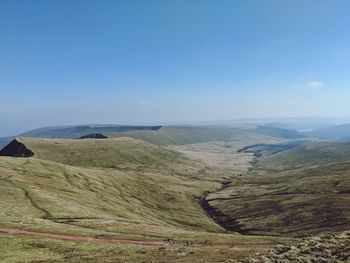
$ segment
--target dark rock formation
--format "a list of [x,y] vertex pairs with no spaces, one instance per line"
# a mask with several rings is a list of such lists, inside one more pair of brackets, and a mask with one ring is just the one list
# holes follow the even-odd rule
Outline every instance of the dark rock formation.
[[88,138],[95,139],[107,139],[108,137],[100,133],[94,133],[86,135],[80,137],[80,139],[90,139]]
[[6,146],[0,151],[0,156],[22,157],[30,157],[34,155],[35,154],[22,143],[16,139],[14,139]]

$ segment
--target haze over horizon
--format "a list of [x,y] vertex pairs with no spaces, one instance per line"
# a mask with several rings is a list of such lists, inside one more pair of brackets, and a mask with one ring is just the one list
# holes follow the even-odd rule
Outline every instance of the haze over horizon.
[[275,0],[257,1],[102,1],[10,1],[0,0],[0,136],[12,135],[33,128],[52,125],[94,123],[137,124],[151,123],[155,124],[248,118],[317,117],[350,117],[350,73],[350,36],[348,32],[350,25],[350,2],[345,0],[329,1]]

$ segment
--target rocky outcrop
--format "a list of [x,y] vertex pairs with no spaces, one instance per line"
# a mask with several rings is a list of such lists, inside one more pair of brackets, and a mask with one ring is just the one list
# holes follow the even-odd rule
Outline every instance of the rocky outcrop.
[[93,133],[91,134],[85,135],[80,137],[79,139],[107,139],[108,137],[100,133]]
[[14,139],[6,146],[0,151],[0,156],[22,157],[30,157],[34,155],[34,152],[27,148],[26,145],[21,142],[17,139]]

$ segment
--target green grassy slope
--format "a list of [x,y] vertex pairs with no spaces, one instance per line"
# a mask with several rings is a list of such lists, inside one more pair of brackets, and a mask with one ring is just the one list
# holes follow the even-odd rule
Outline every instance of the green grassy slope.
[[146,165],[159,166],[169,166],[172,164],[185,162],[189,163],[190,161],[180,154],[176,152],[155,145],[131,138],[119,138],[99,140],[93,139],[86,139],[82,140],[76,139],[48,139],[26,138],[25,137],[16,139],[25,144],[29,149],[35,153],[34,158],[48,160],[70,165],[78,166],[91,167],[118,168],[142,166]]
[[285,152],[263,158],[258,161],[252,171],[242,178],[234,180],[231,186],[218,193],[208,196],[209,204],[227,217],[221,219],[223,224],[235,222],[235,230],[250,234],[303,236],[320,232],[344,230],[350,228],[350,143],[318,142],[311,142]]
[[83,233],[92,233],[97,229],[99,234],[105,234],[109,231],[113,234],[146,235],[164,238],[171,235],[178,230],[197,230],[219,232],[223,231],[209,219],[201,209],[195,196],[200,196],[205,189],[213,187],[211,183],[195,181],[186,177],[186,171],[192,174],[198,172],[198,168],[181,165],[178,173],[165,171],[160,168],[152,169],[146,167],[124,170],[74,167],[49,161],[32,158],[22,158],[0,157],[0,221],[2,226],[13,226],[52,231],[69,232],[75,229]]

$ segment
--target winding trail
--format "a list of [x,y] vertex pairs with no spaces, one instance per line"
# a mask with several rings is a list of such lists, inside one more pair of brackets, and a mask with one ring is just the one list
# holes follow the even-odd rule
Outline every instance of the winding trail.
[[169,243],[164,241],[142,240],[115,239],[103,238],[88,237],[84,236],[78,236],[62,234],[58,234],[38,232],[31,231],[13,228],[0,228],[0,233],[3,234],[22,235],[38,237],[57,239],[73,241],[80,241],[100,243],[111,243],[130,244],[143,245],[164,246],[169,245]]
[[[0,228],[0,234],[22,235],[26,236],[47,238],[81,242],[105,243],[126,244],[140,245],[151,246],[186,246],[182,243],[173,244],[166,241],[144,240],[115,239],[109,238],[98,238],[94,237],[78,236],[62,234],[58,234],[39,232],[25,230],[13,228]],[[242,243],[233,245],[217,244],[193,244],[188,247],[213,247],[220,248],[218,247],[229,248],[254,249],[268,249],[273,247],[277,244],[269,243]]]

